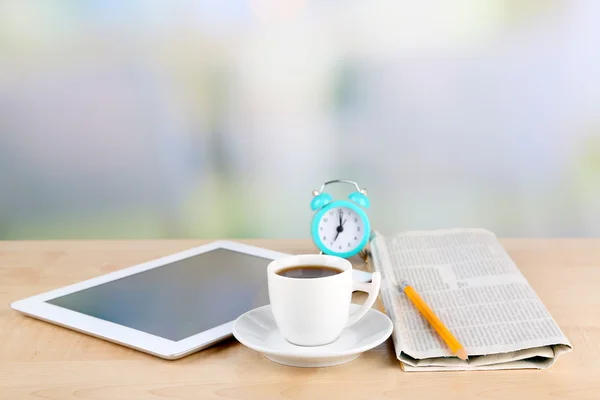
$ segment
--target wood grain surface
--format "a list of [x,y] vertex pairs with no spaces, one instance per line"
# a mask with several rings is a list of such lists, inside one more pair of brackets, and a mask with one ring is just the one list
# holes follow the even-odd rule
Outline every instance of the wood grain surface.
[[[566,399],[600,399],[600,239],[509,239],[502,242],[574,346],[574,351],[563,356],[548,370],[407,373],[402,371],[394,355],[391,339],[348,364],[329,368],[303,369],[278,365],[231,339],[180,360],[168,361],[28,317],[9,309],[9,304],[16,300],[205,243],[199,240],[147,241],[26,241],[0,242],[0,395],[0,399],[308,399]],[[315,253],[309,240],[239,240],[246,243],[289,253]]]

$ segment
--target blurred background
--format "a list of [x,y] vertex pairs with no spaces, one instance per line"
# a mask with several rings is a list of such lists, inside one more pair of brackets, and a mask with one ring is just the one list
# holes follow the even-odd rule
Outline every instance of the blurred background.
[[[484,227],[502,236],[600,236],[600,1],[567,0],[335,1],[284,0],[164,1],[136,0],[58,1],[0,0],[0,239],[175,238],[241,238],[264,237],[309,238],[311,191],[332,178],[352,179],[368,189],[373,207],[368,211],[374,228],[388,235],[402,230],[456,227]],[[344,198],[352,187],[331,187],[335,198]]]

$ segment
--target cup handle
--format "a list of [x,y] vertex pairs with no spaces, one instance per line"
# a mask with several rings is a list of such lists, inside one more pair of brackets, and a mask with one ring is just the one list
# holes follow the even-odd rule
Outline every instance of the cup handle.
[[368,293],[368,298],[359,310],[350,315],[346,327],[348,327],[352,325],[361,319],[371,308],[375,302],[378,296],[380,288],[381,282],[381,276],[379,272],[373,272],[372,274],[371,283],[366,283],[357,281],[353,281],[353,291],[362,291]]

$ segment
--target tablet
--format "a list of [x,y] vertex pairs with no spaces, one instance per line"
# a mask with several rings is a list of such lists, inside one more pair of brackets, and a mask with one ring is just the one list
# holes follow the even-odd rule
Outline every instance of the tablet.
[[[137,265],[12,303],[11,308],[33,317],[167,359],[178,359],[231,336],[234,319],[250,310],[268,304],[267,267],[270,262],[287,254],[229,241],[218,241]],[[353,270],[355,279],[366,281],[370,279],[370,273]]]
[[177,359],[206,347],[231,335],[233,321],[244,312],[269,303],[266,270],[270,261],[288,254],[228,241],[218,241],[134,266],[12,303],[12,308],[33,317],[167,359]]

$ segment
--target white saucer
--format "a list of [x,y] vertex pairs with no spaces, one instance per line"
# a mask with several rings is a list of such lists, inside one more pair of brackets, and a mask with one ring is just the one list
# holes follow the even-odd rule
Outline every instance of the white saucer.
[[[393,325],[388,316],[376,310],[372,309],[360,320],[342,332],[339,338],[334,342],[325,346],[306,347],[294,345],[288,342],[282,337],[273,317],[270,304],[250,311],[239,317],[235,322],[233,328],[233,336],[245,346],[262,353],[269,359],[280,364],[297,367],[324,367],[342,364],[356,359],[360,354],[377,346],[385,341],[392,333]],[[358,309],[361,305],[351,304],[351,312]]]

